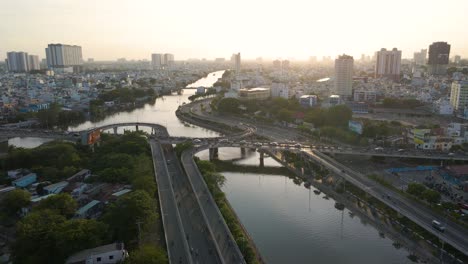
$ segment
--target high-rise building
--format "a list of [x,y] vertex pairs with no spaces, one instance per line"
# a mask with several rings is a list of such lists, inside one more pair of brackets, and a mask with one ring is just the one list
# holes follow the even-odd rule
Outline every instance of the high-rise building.
[[427,49],[421,49],[421,51],[419,52],[414,52],[414,57],[413,55],[414,63],[417,65],[425,65],[426,63],[427,53]]
[[152,66],[153,70],[157,70],[162,68],[163,64],[163,54],[152,54],[151,57]]
[[68,70],[78,71],[77,70],[83,63],[82,54],[82,50],[81,46],[74,45],[58,44],[49,44],[45,51],[46,51],[47,65],[49,69],[69,71]]
[[463,110],[468,107],[468,81],[454,81],[451,88],[450,103],[456,111],[457,110]]
[[461,56],[459,55],[455,55],[453,61],[455,64],[459,64],[461,61]]
[[173,65],[174,61],[174,55],[172,54],[166,53],[165,55],[164,53],[163,65],[165,66],[169,66]]
[[36,70],[40,70],[40,64],[39,57],[36,55],[29,55],[28,58],[28,65],[29,71]]
[[446,74],[447,66],[449,62],[450,49],[451,45],[446,42],[433,42],[429,47],[429,56],[427,64],[428,64],[429,68],[429,73],[435,75],[441,75]]
[[354,60],[352,56],[346,55],[344,54],[340,56],[335,60],[335,88],[334,93],[343,97],[350,97],[352,94],[353,74],[353,70]]
[[282,69],[283,71],[287,71],[289,70],[290,62],[289,60],[283,60],[281,66],[282,64]]
[[235,71],[237,75],[240,74],[241,64],[241,54],[239,53],[235,54],[234,53],[231,57],[231,62],[233,65]]
[[279,71],[281,70],[281,61],[279,60],[274,60],[273,62],[273,66],[274,70]]
[[396,80],[400,80],[400,74],[401,60],[402,52],[394,48],[388,51],[384,48],[377,52],[376,64],[375,69],[375,77],[377,78],[386,77],[390,79]]
[[6,62],[8,70],[8,71],[13,72],[25,72],[29,71],[29,60],[28,53],[24,52],[7,52],[7,57]]

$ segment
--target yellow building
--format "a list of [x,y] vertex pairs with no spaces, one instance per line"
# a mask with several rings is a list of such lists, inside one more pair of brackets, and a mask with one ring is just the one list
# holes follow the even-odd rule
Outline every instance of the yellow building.
[[239,99],[244,100],[265,100],[269,98],[270,96],[270,89],[268,88],[253,88],[249,89],[240,89],[239,92]]

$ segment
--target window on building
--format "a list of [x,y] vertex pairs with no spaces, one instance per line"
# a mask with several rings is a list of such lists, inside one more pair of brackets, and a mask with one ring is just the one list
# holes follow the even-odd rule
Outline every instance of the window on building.
[[115,256],[111,255],[109,256],[109,260],[111,260],[115,258],[113,257]]
[[97,257],[96,261],[99,262],[101,261],[101,257]]

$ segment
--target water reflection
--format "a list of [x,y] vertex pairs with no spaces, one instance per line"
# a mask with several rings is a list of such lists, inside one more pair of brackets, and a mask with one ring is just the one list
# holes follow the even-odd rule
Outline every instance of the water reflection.
[[34,148],[39,146],[45,143],[52,141],[53,139],[46,138],[28,137],[15,137],[17,138],[12,138],[8,140],[8,145],[17,147],[26,148]]
[[[272,175],[236,172],[222,172],[227,180],[223,190],[241,221],[253,238],[262,255],[268,263],[411,263],[407,258],[408,252],[404,249],[395,249],[393,241],[383,236],[373,226],[368,225],[348,209],[337,210],[333,199],[324,199],[325,193],[314,193],[315,188],[308,189],[300,185],[294,184],[292,179],[281,175]],[[241,159],[240,148],[219,148],[219,158],[224,160]],[[245,159],[235,161],[238,164],[258,165],[259,153],[251,152]],[[270,158],[267,166],[282,166]],[[203,159],[207,159],[207,152],[202,152],[198,156]]]

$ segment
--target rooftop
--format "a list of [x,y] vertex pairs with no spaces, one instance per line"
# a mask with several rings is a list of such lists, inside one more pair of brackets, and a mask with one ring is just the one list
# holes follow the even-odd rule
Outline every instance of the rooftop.
[[77,253],[71,256],[67,259],[66,263],[74,263],[82,261],[84,261],[90,256],[118,250],[124,250],[124,246],[123,243],[115,243],[111,244],[105,245],[98,247],[84,250]]
[[459,165],[457,166],[448,166],[447,169],[448,170],[456,175],[468,175],[468,165]]

